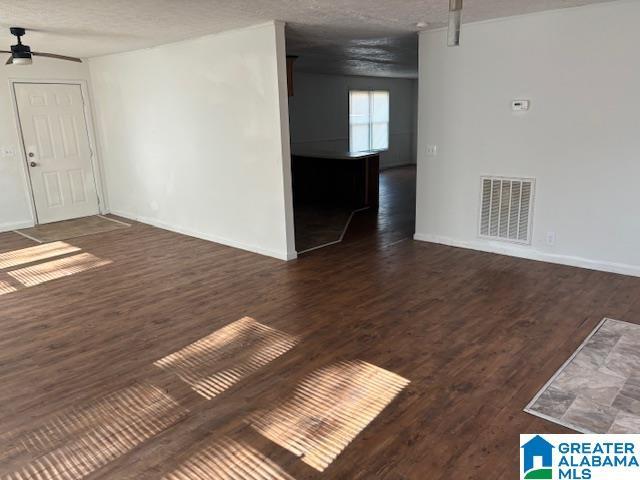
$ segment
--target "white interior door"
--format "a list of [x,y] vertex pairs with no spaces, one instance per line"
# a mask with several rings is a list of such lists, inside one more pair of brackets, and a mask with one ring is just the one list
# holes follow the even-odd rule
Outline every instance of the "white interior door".
[[81,86],[74,84],[49,84],[15,83],[14,87],[16,96],[19,116],[36,210],[38,223],[45,223],[98,214],[99,206],[86,121]]

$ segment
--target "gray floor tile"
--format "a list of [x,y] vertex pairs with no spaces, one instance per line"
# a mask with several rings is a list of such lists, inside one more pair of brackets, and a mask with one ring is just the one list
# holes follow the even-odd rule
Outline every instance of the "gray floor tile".
[[640,416],[640,401],[634,399],[621,393],[615,399],[612,406],[617,409],[624,412],[635,415]]
[[621,390],[620,393],[636,401],[640,401],[640,385],[634,382],[627,381]]
[[542,414],[556,418],[563,416],[576,398],[575,394],[552,388],[548,388],[538,399],[532,408]]
[[595,433],[605,433],[609,431],[617,415],[618,411],[614,408],[600,405],[589,399],[578,397],[573,403],[562,418],[563,421],[580,427],[585,430]]
[[613,423],[608,432],[612,434],[635,434],[640,432],[640,417],[635,415],[629,414],[625,412],[619,412],[616,417]]
[[603,405],[610,405],[618,394],[625,383],[625,378],[583,367],[572,363],[561,373],[551,385],[557,390],[583,396]]
[[531,413],[542,415],[564,425],[568,424],[583,432],[608,433],[640,433],[640,325],[607,319],[573,358],[555,377],[548,387],[537,396],[536,401],[527,408]]
[[640,367],[640,363],[627,355],[613,351],[607,358],[604,364],[600,369],[600,371],[607,374],[619,376],[626,379],[636,371]]

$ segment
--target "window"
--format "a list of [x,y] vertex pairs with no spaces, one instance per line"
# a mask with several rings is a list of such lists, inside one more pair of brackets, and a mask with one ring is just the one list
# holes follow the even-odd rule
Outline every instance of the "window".
[[351,152],[355,152],[371,150],[387,150],[389,145],[389,91],[350,91],[349,100],[350,149]]

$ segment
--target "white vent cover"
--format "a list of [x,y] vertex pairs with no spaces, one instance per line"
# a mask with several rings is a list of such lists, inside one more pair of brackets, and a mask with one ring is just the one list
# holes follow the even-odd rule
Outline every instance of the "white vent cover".
[[482,187],[479,232],[479,237],[501,240],[526,244],[530,244],[531,240],[533,199],[535,183],[535,179],[492,177],[481,177]]

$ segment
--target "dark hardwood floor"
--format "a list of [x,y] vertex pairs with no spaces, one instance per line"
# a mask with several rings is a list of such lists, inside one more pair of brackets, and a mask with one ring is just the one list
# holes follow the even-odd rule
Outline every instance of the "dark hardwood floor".
[[353,217],[354,208],[343,204],[333,205],[311,204],[300,204],[295,206],[296,249],[306,255],[309,250],[337,242],[345,231],[343,242],[349,242],[372,239],[380,246],[387,245],[412,238],[415,224],[415,208],[416,166],[401,166],[385,170],[380,173],[379,186],[379,194],[380,202],[379,209],[370,208],[356,209]]
[[400,241],[412,239],[415,228],[416,188],[416,169],[414,165],[397,167],[381,171],[379,191],[380,204],[378,210],[366,210],[358,213],[354,218],[345,236],[345,242],[350,242],[366,240],[372,241],[379,246],[388,246]]
[[[35,263],[16,255],[0,257],[0,402],[0,479],[178,479],[182,480],[280,478],[311,479],[512,479],[517,476],[520,432],[564,432],[563,428],[522,412],[523,408],[604,316],[640,323],[640,279],[411,241],[413,208],[412,169],[405,169],[383,178],[380,214],[358,216],[344,242],[287,263],[136,223],[131,228],[66,241],[80,251],[61,246],[65,263],[31,250]],[[33,242],[10,232],[0,234],[0,252],[10,252],[34,246]]]

